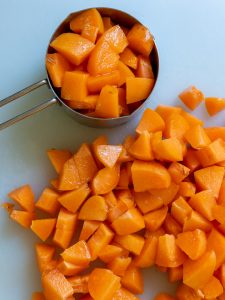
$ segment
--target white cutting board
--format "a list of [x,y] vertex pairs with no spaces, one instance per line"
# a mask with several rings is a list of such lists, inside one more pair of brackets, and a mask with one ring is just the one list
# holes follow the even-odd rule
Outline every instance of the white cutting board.
[[[88,0],[79,1],[75,0],[38,0],[34,1],[26,0],[1,0],[0,5],[0,100],[5,97],[45,77],[44,57],[48,41],[57,24],[67,16],[70,12],[93,6],[110,6],[124,10],[133,15],[149,27],[155,37],[160,57],[160,65],[159,78],[155,89],[147,106],[154,107],[159,103],[174,105],[178,103],[177,94],[189,85],[194,84],[205,92],[207,96],[225,96],[225,0],[156,0],[120,0],[108,1],[98,0],[94,1]],[[6,194],[12,189],[26,183],[31,183],[37,197],[48,180],[54,177],[54,173],[47,159],[45,152],[47,148],[68,148],[74,151],[82,141],[90,141],[100,134],[108,134],[112,142],[121,142],[124,136],[132,131],[138,120],[117,128],[105,130],[85,127],[76,123],[57,106],[55,106],[12,127],[0,132],[0,203],[7,200]],[[9,300],[30,300],[32,291],[41,289],[39,275],[35,261],[33,245],[37,240],[31,232],[24,230],[9,220],[5,212],[0,209],[0,299]],[[0,110],[0,122],[31,106],[51,97],[51,92],[43,88],[5,108]],[[167,283],[166,275],[152,269],[144,272],[145,278],[145,294],[139,298],[146,300],[152,299],[158,291],[173,291],[174,287]],[[206,121],[206,125],[225,125],[225,113],[221,113],[216,117],[209,119],[203,105],[202,106],[194,113]]]

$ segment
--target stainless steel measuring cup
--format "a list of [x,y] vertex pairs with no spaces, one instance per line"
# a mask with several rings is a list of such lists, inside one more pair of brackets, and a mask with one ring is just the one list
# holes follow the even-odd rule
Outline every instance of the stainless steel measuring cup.
[[[8,127],[19,121],[28,117],[40,111],[57,103],[73,118],[80,123],[88,126],[95,127],[112,127],[120,125],[127,122],[135,117],[135,116],[141,108],[143,104],[137,109],[128,116],[123,116],[116,118],[111,118],[105,119],[88,116],[70,108],[60,97],[59,91],[54,87],[47,72],[47,78],[35,83],[16,93],[0,101],[0,108],[17,99],[23,96],[44,85],[47,85],[51,90],[53,94],[53,98],[42,103],[21,114],[14,117],[0,124],[0,130]],[[116,9],[108,8],[97,8],[101,15],[105,17],[111,17],[112,21],[113,21],[127,27],[132,27],[135,23],[140,22],[132,16],[122,11]],[[62,33],[70,31],[69,24],[74,17],[87,9],[79,11],[70,14],[59,26],[54,33],[51,38],[46,53],[51,53],[53,49],[49,46],[52,40]],[[159,58],[157,48],[155,44],[150,55],[150,59],[152,64],[153,70],[155,77],[155,85],[157,80],[159,68]]]

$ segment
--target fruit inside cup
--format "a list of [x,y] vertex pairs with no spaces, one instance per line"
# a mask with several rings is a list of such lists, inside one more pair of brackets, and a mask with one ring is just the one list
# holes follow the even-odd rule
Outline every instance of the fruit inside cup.
[[138,108],[149,96],[154,86],[157,75],[157,71],[154,64],[154,56],[152,55],[155,46],[154,39],[148,28],[139,23],[135,23],[126,27],[121,22],[120,17],[118,22],[113,17],[105,16],[96,9],[93,8],[74,15],[60,33],[52,39],[46,58],[46,68],[52,84],[56,92],[63,101],[71,108],[90,117],[101,118],[116,118],[129,115]]

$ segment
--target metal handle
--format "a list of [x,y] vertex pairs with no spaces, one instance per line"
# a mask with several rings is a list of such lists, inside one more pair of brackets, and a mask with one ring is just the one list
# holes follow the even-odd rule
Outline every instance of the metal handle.
[[[0,130],[4,129],[18,122],[19,121],[24,119],[58,102],[56,98],[52,98],[52,99],[46,101],[34,107],[29,110],[10,119],[0,124]],[[25,95],[42,86],[43,85],[48,84],[47,80],[45,79],[33,84],[18,92],[0,101],[0,108],[17,99]]]

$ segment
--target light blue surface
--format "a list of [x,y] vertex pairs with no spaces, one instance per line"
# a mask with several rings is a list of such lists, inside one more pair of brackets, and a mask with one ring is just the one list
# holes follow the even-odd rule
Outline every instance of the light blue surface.
[[[44,56],[49,39],[55,28],[70,12],[93,6],[110,6],[124,10],[133,15],[148,26],[154,34],[159,51],[160,59],[160,71],[157,85],[148,105],[154,108],[158,102],[173,105],[178,103],[177,94],[189,85],[194,84],[205,92],[206,96],[218,96],[225,97],[225,0],[156,0],[126,0],[100,1],[38,0],[34,1],[26,0],[0,0],[0,99],[5,97],[45,77]],[[130,133],[135,126],[136,122],[109,130],[92,129],[77,124],[57,106],[51,108],[4,131],[0,132],[0,202],[7,200],[6,194],[12,189],[28,182],[32,185],[37,198],[47,181],[55,176],[45,155],[46,149],[54,147],[76,149],[82,141],[90,141],[100,134],[109,133],[111,141],[120,142],[126,133]],[[33,243],[38,240],[29,232],[9,221],[4,211],[0,209],[0,299],[9,300],[30,300],[32,291],[40,289],[40,283],[39,276],[34,258]],[[43,100],[51,97],[51,92],[43,88],[0,111],[0,122]],[[152,270],[145,272],[145,294],[140,299],[150,300],[158,290],[168,290],[172,288],[166,282],[166,277]],[[204,119],[207,125],[225,125],[225,114],[221,113],[216,117],[209,120],[203,106],[196,110],[196,114]]]

